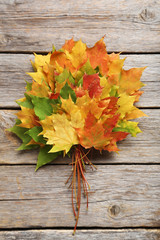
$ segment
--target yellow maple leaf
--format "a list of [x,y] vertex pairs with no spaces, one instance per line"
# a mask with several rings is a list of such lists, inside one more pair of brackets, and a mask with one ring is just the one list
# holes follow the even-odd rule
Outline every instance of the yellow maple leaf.
[[133,105],[135,101],[135,96],[130,96],[125,93],[121,93],[123,94],[120,94],[120,98],[118,99],[117,103],[119,106],[118,110],[116,111],[121,114],[121,118],[123,118],[127,115],[125,114],[129,114],[136,108]]
[[102,88],[103,86],[101,97],[101,99],[103,99],[110,96],[109,93],[111,89],[111,86],[107,80],[105,76],[101,77],[100,78],[100,84]]
[[131,112],[131,113],[126,114],[126,118],[125,116],[126,120],[129,120],[141,117],[146,116],[147,117],[149,116],[142,111],[134,106],[133,107],[133,108]]
[[18,125],[21,127],[27,128],[31,128],[37,126],[39,126],[39,122],[38,122],[39,120],[37,116],[36,117],[35,113],[33,109],[31,109],[21,106],[21,111],[19,111],[19,112],[15,114],[21,121],[22,122]]
[[121,119],[125,117],[125,119],[129,120],[145,116],[147,116],[146,114],[139,109],[133,105],[135,101],[136,97],[135,95],[131,96],[127,95],[126,93],[122,93],[121,95],[120,93],[120,98],[119,98],[117,103],[119,106],[119,107],[117,112],[121,114],[120,119],[121,117]]
[[44,133],[44,137],[48,139],[47,144],[54,145],[50,151],[51,152],[55,152],[64,151],[64,153],[67,153],[73,145],[75,145],[79,143],[76,131],[75,130],[71,125],[71,123],[67,118],[66,114],[63,113],[62,115],[58,114],[55,114],[51,115],[52,120],[54,128],[54,132],[53,130],[47,130],[45,134]]
[[34,64],[32,61],[32,65],[35,69],[39,69],[37,68],[42,67],[47,63],[49,64],[51,55],[51,53],[49,53],[46,55],[42,55],[38,54],[38,55],[35,53],[34,52],[35,57],[34,62],[35,60]]
[[70,96],[69,95],[69,99],[61,99],[62,105],[61,104],[62,111],[64,110],[70,117],[71,125],[72,127],[77,128],[83,128],[84,124],[84,120],[85,121],[83,117],[82,116],[81,110],[80,109],[72,100]]
[[46,82],[47,79],[45,75],[42,71],[43,70],[38,69],[38,71],[36,72],[27,72],[27,74],[33,78],[37,83],[41,84],[44,79]]
[[71,53],[69,53],[66,49],[65,51],[67,59],[69,59],[74,67],[77,68],[81,66],[83,64],[84,64],[87,59],[86,50],[86,44],[85,44],[80,40],[78,41],[77,41],[72,49]]
[[125,58],[123,59],[114,59],[114,60],[110,62],[108,74],[109,76],[117,74],[120,74],[125,60]]
[[49,95],[49,91],[50,91],[48,86],[47,85],[43,80],[41,84],[40,84],[34,81],[32,83],[32,89],[26,93],[36,96],[41,97],[48,97]]
[[54,128],[52,118],[52,114],[51,116],[47,116],[45,119],[40,121],[41,127],[42,125],[43,131],[38,135],[43,135],[49,130],[54,131]]
[[146,67],[141,67],[143,68],[132,68],[128,70],[122,70],[120,79],[119,84],[119,88],[118,92],[121,93],[125,92],[129,94],[133,94],[134,92],[138,90],[145,85],[140,81],[140,80],[142,73]]
[[95,101],[97,100],[95,98],[91,99],[88,95],[87,91],[86,93],[83,97],[77,98],[77,99],[76,103],[79,108],[80,108],[82,113],[82,117],[85,119],[89,112],[93,114],[97,119],[99,119],[102,113],[105,108],[106,107],[99,107],[98,104],[99,106],[99,101]]

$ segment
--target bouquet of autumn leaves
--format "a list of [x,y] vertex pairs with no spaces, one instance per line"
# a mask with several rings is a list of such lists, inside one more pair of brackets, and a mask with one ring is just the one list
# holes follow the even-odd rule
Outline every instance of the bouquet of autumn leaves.
[[75,42],[73,38],[65,42],[62,48],[57,51],[53,47],[53,51],[44,56],[35,54],[35,63],[31,62],[35,72],[28,73],[32,78],[32,83],[27,82],[25,97],[16,101],[22,109],[16,114],[17,118],[15,125],[9,130],[14,133],[22,140],[22,144],[18,150],[24,150],[28,149],[39,148],[39,152],[36,170],[40,167],[52,161],[60,155],[68,154],[72,160],[72,171],[68,181],[72,190],[72,205],[74,214],[76,219],[75,230],[77,225],[80,211],[81,189],[82,187],[87,200],[87,208],[88,206],[88,189],[90,188],[84,173],[86,168],[85,165],[88,164],[92,167],[94,167],[88,157],[89,151],[94,148],[100,151],[104,150],[118,152],[117,141],[125,139],[129,133],[134,137],[137,133],[141,132],[138,126],[138,122],[130,121],[131,120],[145,115],[142,111],[135,107],[134,103],[138,101],[142,91],[138,91],[144,84],[139,80],[145,67],[126,70],[123,69],[124,59],[120,59],[119,54],[107,54],[106,47],[102,37],[93,47],[89,48],[80,40]]

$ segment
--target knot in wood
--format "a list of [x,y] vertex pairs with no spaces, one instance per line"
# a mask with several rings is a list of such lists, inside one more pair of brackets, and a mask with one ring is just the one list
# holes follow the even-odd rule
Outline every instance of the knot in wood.
[[114,205],[109,208],[109,212],[112,217],[114,217],[118,216],[121,210],[119,206],[118,205]]
[[147,22],[152,22],[150,21],[154,20],[155,16],[155,11],[153,9],[149,9],[145,8],[146,9],[143,9],[139,15],[142,21]]

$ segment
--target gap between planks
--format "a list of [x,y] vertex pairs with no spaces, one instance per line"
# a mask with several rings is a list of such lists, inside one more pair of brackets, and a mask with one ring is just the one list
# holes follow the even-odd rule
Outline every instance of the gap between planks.
[[45,229],[47,230],[42,229],[22,230],[4,231],[0,231],[0,236],[2,240],[12,239],[31,240],[35,239],[44,240],[58,240],[56,239],[63,240],[69,240],[73,239],[86,240],[86,239],[91,240],[95,240],[100,239],[104,240],[108,239],[113,240],[126,240],[130,239],[143,240],[159,240],[160,236],[160,231],[157,229],[138,229],[140,228],[135,229],[129,228],[131,229],[83,229],[77,228],[76,236],[72,236],[72,234],[73,230],[65,229],[66,228],[62,229]]

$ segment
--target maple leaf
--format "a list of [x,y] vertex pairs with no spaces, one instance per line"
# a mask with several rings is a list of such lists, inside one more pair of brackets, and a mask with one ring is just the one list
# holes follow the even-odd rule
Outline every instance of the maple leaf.
[[102,88],[102,93],[100,97],[102,98],[100,99],[102,99],[106,98],[110,96],[109,94],[111,90],[111,83],[110,85],[106,77],[104,76],[102,77],[100,77],[100,85]]
[[[94,125],[89,128],[79,129],[77,130],[78,134],[80,140],[79,140],[81,145],[85,148],[89,148],[94,147],[96,149],[101,150],[108,142],[104,136],[104,129],[101,123],[97,122]],[[88,124],[85,125],[88,126]]]
[[138,122],[133,122],[124,120],[119,122],[118,121],[117,127],[116,127],[112,130],[115,132],[119,132],[119,131],[123,132],[127,132],[129,133],[134,137],[136,137],[137,133],[141,133],[142,132],[137,125],[138,125]]
[[114,116],[105,118],[103,119],[102,117],[102,124],[104,128],[104,136],[109,136],[113,129],[116,125],[119,119],[119,114],[115,114],[117,115],[112,115]]
[[123,65],[125,60],[125,58],[123,59],[114,59],[114,60],[110,62],[109,67],[108,75],[110,76],[113,75],[118,75],[116,74],[120,75],[122,70]]
[[101,95],[102,91],[102,87],[100,85],[100,79],[97,73],[96,74],[90,75],[85,74],[83,77],[83,89],[88,91],[90,98],[96,97]]
[[42,127],[40,126],[36,126],[32,128],[25,132],[25,134],[27,134],[32,137],[32,138],[35,142],[36,143],[41,143],[46,144],[46,142],[42,135],[38,135],[42,132]]
[[108,55],[106,50],[106,46],[103,40],[104,38],[105,37],[101,38],[98,42],[96,42],[94,46],[90,48],[87,47],[86,54],[87,52],[87,57],[88,57],[93,68],[95,68],[100,65],[102,64],[104,58],[108,59]]
[[72,37],[70,40],[66,40],[64,45],[63,45],[62,49],[66,50],[70,53],[71,52],[73,47],[74,47],[75,43],[75,42]]
[[[91,75],[96,73],[96,70],[92,68],[91,64],[90,63],[89,59],[88,59],[85,64],[76,71],[73,73],[74,79],[75,77],[75,82],[78,82],[78,87],[80,84],[83,85],[83,77],[84,74]],[[79,82],[80,78],[82,81],[82,82]]]
[[145,117],[149,116],[142,111],[134,106],[132,109],[131,113],[126,113],[125,119],[128,120],[134,119],[137,118],[147,116]]
[[25,95],[25,97],[16,101],[17,104],[26,108],[33,109],[33,105],[31,99],[31,98],[27,93],[23,94]]
[[67,59],[69,59],[73,66],[77,69],[81,67],[87,60],[86,49],[86,44],[85,44],[80,40],[76,42],[70,53],[67,50],[65,51]]
[[61,107],[62,111],[64,110],[66,114],[68,114],[70,116],[71,126],[75,128],[83,128],[84,124],[84,117],[83,119],[82,114],[80,109],[72,100],[70,96],[68,100],[62,99],[61,100],[62,104]]
[[119,82],[119,89],[118,91],[120,94],[125,92],[129,94],[132,94],[145,85],[140,81],[140,80],[142,73],[146,67],[141,67],[143,68],[132,68],[128,70],[122,70],[121,75]]
[[75,88],[74,90],[76,95],[76,98],[79,98],[84,96],[85,95],[85,91],[81,86],[80,84],[80,86]]
[[37,83],[38,82],[33,81],[32,85],[32,89],[26,93],[30,94],[28,95],[33,95],[39,97],[48,97],[49,95],[50,89],[48,85],[47,85],[45,81],[42,81],[41,84]]
[[41,98],[36,96],[31,96],[33,105],[34,105],[34,109],[35,113],[39,118],[41,120],[45,119],[47,115],[48,116],[52,114],[55,109],[56,112],[56,106],[55,108],[53,107],[55,103],[53,98],[53,101],[52,99],[44,98],[45,97]]
[[99,106],[99,102],[94,99],[95,98],[91,99],[88,95],[88,94],[83,95],[85,96],[79,97],[77,98],[76,102],[77,106],[81,109],[82,115],[84,119],[86,118],[89,112],[90,112],[98,119],[99,119],[106,106],[102,105],[104,106]]
[[50,153],[49,154],[50,149],[51,151],[52,145],[45,145],[44,147],[40,148],[39,154],[38,155],[38,159],[35,171],[36,171],[41,167],[51,162],[58,157],[61,153],[62,152]]
[[52,119],[52,115],[48,116],[47,115],[45,119],[40,121],[40,123],[42,127],[43,131],[40,132],[39,135],[43,135],[49,130],[54,131],[54,128]]
[[39,119],[35,114],[34,109],[29,109],[25,107],[21,106],[21,110],[17,113],[15,114],[21,122],[19,125],[21,127],[27,128],[31,128],[35,126],[39,126],[39,122],[38,124]]
[[69,94],[70,95],[74,103],[75,101],[76,103],[76,95],[73,89],[69,86],[67,82],[66,83],[62,89],[60,90],[60,94],[62,98],[67,99],[69,98]]
[[27,92],[31,90],[32,88],[32,83],[27,81],[26,80],[26,84],[27,84],[25,88]]
[[51,64],[47,64],[43,66],[43,72],[45,73],[46,77],[46,82],[45,82],[46,84],[52,92],[55,90],[55,70],[54,66],[51,65]]
[[108,97],[99,101],[99,107],[102,107],[100,108],[104,107],[103,114],[104,115],[114,115],[116,112],[117,114],[118,106],[117,104],[118,98],[113,96],[114,97]]
[[65,67],[66,68],[68,69],[72,72],[76,71],[75,70],[75,68],[72,64],[67,58],[65,53],[61,51],[56,51],[52,53],[50,60],[50,64],[54,66],[56,70],[56,71],[61,73]]
[[46,55],[42,55],[38,54],[38,56],[35,52],[34,54],[35,58],[34,60],[35,60],[34,64],[32,61],[32,66],[37,70],[39,68],[44,66],[45,64],[50,62],[51,53],[49,53]]
[[121,118],[123,118],[127,115],[125,114],[130,114],[135,107],[134,108],[133,104],[135,101],[135,96],[130,96],[125,93],[121,93],[123,94],[120,94],[120,98],[119,98],[117,103],[119,107],[117,111],[117,112],[121,114]]
[[117,146],[116,142],[124,139],[127,137],[128,133],[124,132],[123,132],[117,131],[119,132],[112,132],[110,135],[110,139],[109,144],[104,147],[103,149],[108,151],[110,152],[115,151],[113,152],[118,152],[119,150]]
[[44,79],[46,81],[47,80],[46,75],[41,71],[43,70],[38,69],[38,71],[36,72],[28,72],[27,74],[33,78],[37,83],[41,84]]
[[17,150],[24,150],[37,148],[39,146],[32,145],[28,145],[28,144],[31,140],[32,139],[31,136],[27,135],[26,133],[28,130],[28,128],[21,127],[16,125],[15,124],[12,128],[8,129],[7,130],[14,133],[15,134],[22,140],[22,144],[20,146]]
[[79,143],[75,129],[71,126],[71,123],[67,118],[66,114],[61,114],[63,115],[57,114],[53,114],[52,116],[52,120],[54,128],[54,132],[53,130],[47,130],[45,134],[44,133],[44,137],[48,139],[47,144],[52,145],[54,145],[50,151],[51,152],[55,152],[64,151],[65,153],[69,153],[68,152],[72,146],[77,144]]
[[55,80],[60,83],[62,83],[67,79],[68,79],[70,75],[69,71],[65,68],[62,73],[56,76],[55,75]]

